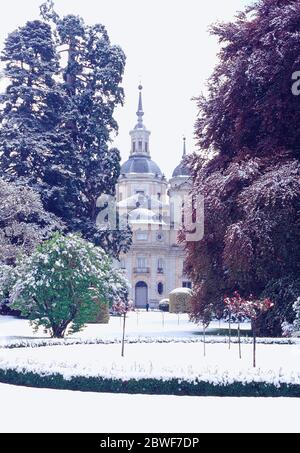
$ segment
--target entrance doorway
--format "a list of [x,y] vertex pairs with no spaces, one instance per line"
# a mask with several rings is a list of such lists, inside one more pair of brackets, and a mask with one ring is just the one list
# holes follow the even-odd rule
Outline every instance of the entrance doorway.
[[135,291],[135,304],[136,308],[146,308],[146,305],[148,301],[148,287],[146,283],[141,281],[136,284]]

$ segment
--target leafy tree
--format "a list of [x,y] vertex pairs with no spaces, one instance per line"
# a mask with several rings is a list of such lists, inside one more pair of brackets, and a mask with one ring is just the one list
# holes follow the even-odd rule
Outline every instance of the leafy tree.
[[277,335],[281,333],[279,318],[285,318],[287,300],[273,298],[272,287],[286,278],[290,281],[290,292],[295,292],[300,268],[300,222],[299,97],[292,95],[292,73],[300,67],[299,53],[300,33],[300,6],[298,1],[288,0],[260,0],[244,12],[239,14],[234,23],[214,25],[212,31],[219,39],[222,46],[219,56],[220,60],[208,84],[208,95],[198,98],[200,112],[196,125],[196,132],[202,152],[191,157],[190,162],[194,182],[193,195],[202,194],[205,199],[205,238],[200,242],[186,243],[187,254],[186,269],[194,283],[193,318],[199,322],[209,306],[209,316],[221,316],[224,310],[223,299],[225,294],[231,294],[236,290],[244,297],[251,293],[257,299],[270,297],[275,303],[274,309],[260,319],[258,333],[266,335]]
[[116,258],[121,250],[126,250],[130,242],[130,232],[102,230],[96,225],[97,216],[101,208],[97,208],[97,199],[103,194],[114,195],[120,169],[120,151],[108,147],[112,132],[117,132],[117,124],[113,117],[115,107],[123,102],[124,93],[120,86],[125,64],[125,55],[119,47],[111,44],[105,27],[101,25],[87,26],[80,17],[70,15],[61,18],[53,11],[53,1],[48,1],[41,6],[42,20],[29,22],[8,36],[2,58],[6,65],[5,74],[10,83],[6,91],[0,98],[0,168],[4,174],[14,180],[22,176],[27,177],[30,185],[39,190],[46,210],[55,214],[65,222],[70,232],[79,232],[87,239],[104,248]]
[[111,303],[113,299],[126,300],[128,292],[127,281],[121,272],[113,269],[111,260],[104,251],[76,235],[72,234],[65,236],[57,234],[51,239],[41,244],[33,254],[18,266],[16,279],[10,292],[12,307],[30,319],[35,327],[43,326],[45,330],[50,332],[52,337],[63,338],[67,331],[71,333],[80,331],[89,320],[96,317],[99,311],[99,301],[104,304]]

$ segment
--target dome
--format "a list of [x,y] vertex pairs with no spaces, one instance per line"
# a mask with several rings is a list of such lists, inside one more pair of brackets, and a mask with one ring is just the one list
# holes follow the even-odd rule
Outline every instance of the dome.
[[182,161],[175,169],[172,175],[172,177],[185,176],[190,176],[190,174],[189,170]]
[[157,175],[162,177],[162,173],[156,162],[152,161],[150,157],[141,155],[134,155],[129,158],[121,167],[121,174],[138,173],[144,173]]

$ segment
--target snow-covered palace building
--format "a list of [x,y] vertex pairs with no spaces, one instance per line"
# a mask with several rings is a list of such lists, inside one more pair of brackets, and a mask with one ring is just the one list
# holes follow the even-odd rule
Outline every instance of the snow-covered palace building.
[[[121,166],[121,173],[117,187],[117,203],[120,215],[126,216],[133,232],[133,243],[129,252],[121,255],[119,265],[126,270],[127,276],[131,284],[131,297],[137,308],[144,308],[148,302],[151,308],[156,308],[160,300],[167,297],[172,290],[179,287],[191,287],[190,283],[183,273],[183,264],[185,256],[183,248],[177,241],[178,231],[174,223],[173,203],[169,200],[176,194],[182,196],[189,193],[191,186],[191,182],[188,171],[182,160],[173,173],[172,178],[168,181],[157,164],[151,159],[149,142],[150,132],[143,123],[142,86],[139,86],[138,122],[130,133],[131,139],[131,149],[129,159]],[[186,154],[186,143],[184,138],[183,159]]]

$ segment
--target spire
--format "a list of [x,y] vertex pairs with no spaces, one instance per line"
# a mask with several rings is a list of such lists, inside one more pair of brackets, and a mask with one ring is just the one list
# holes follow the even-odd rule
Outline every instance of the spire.
[[186,138],[184,135],[183,140],[183,158],[185,158],[187,154],[186,147]]
[[144,116],[142,100],[142,90],[143,88],[141,84],[140,84],[138,88],[139,90],[139,99],[137,115],[138,119],[138,127],[143,127],[143,116]]
[[149,143],[149,138],[151,133],[146,127],[143,122],[144,113],[143,109],[142,94],[143,87],[142,87],[141,82],[138,87],[139,93],[138,109],[136,114],[138,118],[138,121],[134,128],[130,133],[131,139],[131,155],[140,154],[146,155],[150,158]]

